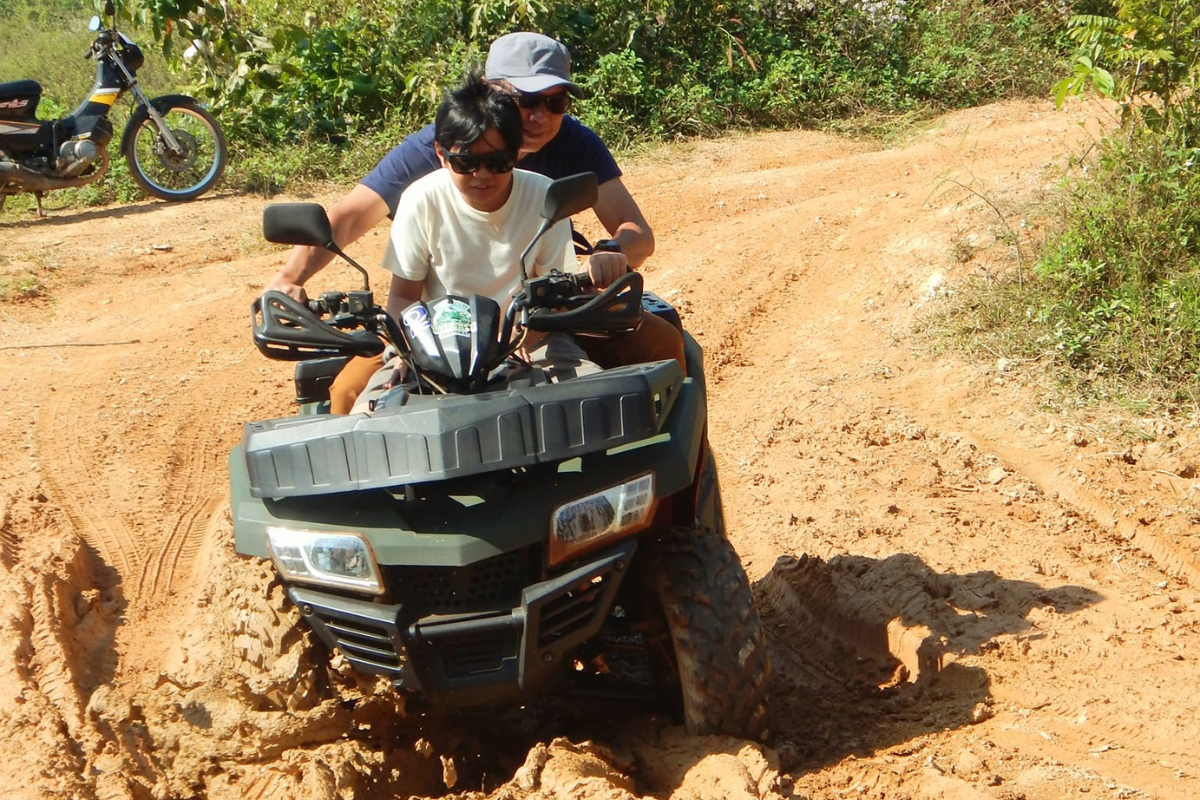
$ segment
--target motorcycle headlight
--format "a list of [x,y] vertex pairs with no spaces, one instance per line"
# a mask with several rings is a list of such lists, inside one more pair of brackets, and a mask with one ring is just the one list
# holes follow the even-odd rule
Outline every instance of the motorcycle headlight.
[[621,537],[644,528],[648,523],[655,504],[654,476],[651,472],[591,495],[574,500],[557,508],[552,515],[548,560],[551,565],[560,563],[603,542]]
[[276,568],[285,579],[296,582],[309,583],[381,595],[383,588],[379,571],[369,545],[362,536],[356,533],[330,533],[269,526],[266,530],[269,550]]

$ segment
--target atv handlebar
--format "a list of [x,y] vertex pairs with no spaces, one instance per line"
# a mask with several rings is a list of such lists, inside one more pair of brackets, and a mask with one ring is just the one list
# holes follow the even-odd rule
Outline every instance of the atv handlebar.
[[[253,337],[261,353],[278,360],[298,360],[339,355],[374,355],[391,343],[404,358],[412,351],[398,323],[382,308],[375,304],[370,291],[328,292],[302,303],[282,292],[269,290],[254,302],[252,310]],[[618,334],[636,329],[642,318],[642,277],[632,271],[598,294],[588,292],[593,282],[586,273],[553,272],[527,280],[510,305],[499,344],[506,355],[515,351],[525,336],[519,329],[534,331],[599,334]]]
[[641,275],[631,270],[598,294],[580,294],[583,290],[592,286],[592,281],[586,273],[561,274],[553,273],[526,281],[526,291],[530,296],[530,303],[522,310],[524,326],[533,331],[598,334],[614,334],[630,332],[639,326],[643,315],[642,298],[643,279]]

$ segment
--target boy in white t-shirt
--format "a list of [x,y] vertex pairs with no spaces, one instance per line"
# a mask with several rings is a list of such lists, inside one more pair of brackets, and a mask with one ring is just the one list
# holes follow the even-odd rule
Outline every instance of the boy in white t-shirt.
[[[543,222],[540,216],[550,179],[535,173],[514,169],[522,139],[522,118],[514,100],[479,76],[473,76],[447,94],[435,118],[436,151],[443,168],[412,183],[400,198],[383,264],[393,272],[387,304],[388,313],[397,318],[410,303],[450,294],[490,296],[505,310],[520,287],[520,256]],[[569,335],[553,334],[540,339],[527,353],[530,360],[560,378],[599,370]],[[529,275],[542,275],[553,269],[574,272],[577,268],[568,219],[555,224],[538,242],[526,264]]]

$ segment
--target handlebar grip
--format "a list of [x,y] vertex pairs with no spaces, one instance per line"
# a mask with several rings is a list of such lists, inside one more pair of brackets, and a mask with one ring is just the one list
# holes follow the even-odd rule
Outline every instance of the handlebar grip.
[[579,291],[583,291],[593,287],[593,283],[590,275],[586,272],[570,273],[571,281]]

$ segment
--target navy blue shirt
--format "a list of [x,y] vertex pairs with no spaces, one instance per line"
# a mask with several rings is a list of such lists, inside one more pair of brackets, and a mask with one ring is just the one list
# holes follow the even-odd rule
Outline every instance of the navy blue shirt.
[[[566,115],[557,135],[541,149],[524,157],[517,162],[518,167],[555,179],[582,172],[595,172],[600,184],[621,176],[621,172],[609,150],[598,136],[572,116]],[[388,153],[361,182],[382,197],[388,205],[390,218],[394,218],[400,196],[409,184],[440,167],[434,146],[434,125],[430,124],[408,136]]]

